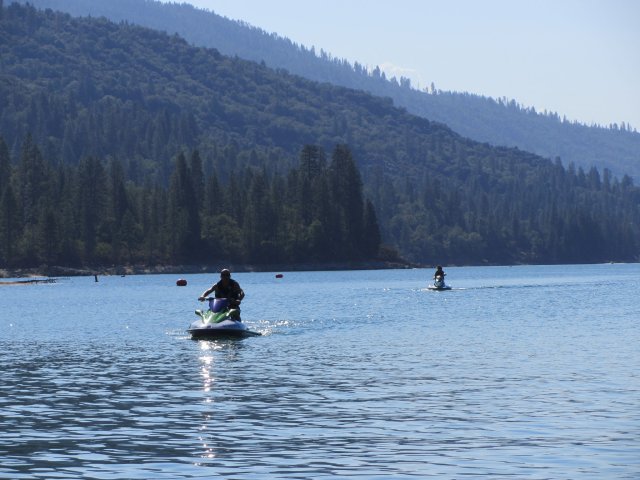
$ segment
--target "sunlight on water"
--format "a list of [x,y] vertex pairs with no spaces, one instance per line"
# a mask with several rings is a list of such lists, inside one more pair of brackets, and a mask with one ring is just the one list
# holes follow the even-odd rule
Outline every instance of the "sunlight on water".
[[264,336],[239,340],[193,341],[186,332],[203,285],[210,285],[211,275],[189,275],[189,287],[175,288],[175,277],[163,275],[93,278],[72,278],[60,282],[0,291],[0,478],[231,478],[440,478],[640,478],[640,330],[640,265],[596,265],[590,266],[447,268],[451,291],[426,290],[432,271],[291,272],[276,283],[270,273],[235,274],[247,294],[241,313],[245,324]]

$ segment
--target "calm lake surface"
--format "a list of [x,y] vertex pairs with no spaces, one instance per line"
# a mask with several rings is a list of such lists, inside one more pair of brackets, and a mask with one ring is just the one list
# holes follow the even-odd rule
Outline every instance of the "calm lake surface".
[[218,477],[228,479],[295,478],[421,478],[640,479],[640,264],[617,265],[446,268],[451,292],[426,291],[432,270],[328,272],[265,273],[234,273],[246,293],[242,314],[245,323],[264,336],[232,341],[192,341],[186,333],[200,294],[218,275],[185,275],[188,287],[175,287],[178,275],[159,275],[63,279],[55,284],[0,287],[0,478],[173,479]]

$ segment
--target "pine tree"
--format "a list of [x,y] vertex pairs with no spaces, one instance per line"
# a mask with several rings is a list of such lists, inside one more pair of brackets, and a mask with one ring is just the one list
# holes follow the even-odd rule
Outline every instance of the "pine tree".
[[46,264],[51,265],[56,263],[58,259],[58,254],[60,243],[59,236],[58,215],[50,204],[42,213],[39,223],[39,228],[38,237],[40,253],[42,259]]
[[326,166],[326,161],[324,152],[321,147],[314,145],[305,145],[302,150],[300,156],[300,161],[299,170],[302,176],[308,179],[312,179],[322,173]]
[[208,178],[206,184],[204,206],[204,215],[209,216],[221,213],[223,211],[224,203],[224,196],[217,175],[214,171]]
[[254,175],[249,189],[248,202],[244,218],[243,229],[246,248],[247,259],[252,262],[277,261],[278,253],[274,244],[275,234],[277,227],[277,220],[274,215],[265,172]]
[[363,255],[364,257],[369,259],[375,257],[379,251],[381,239],[379,227],[374,207],[371,201],[367,200],[365,205],[364,220],[363,237],[361,242]]
[[363,236],[363,227],[364,211],[361,178],[350,151],[346,145],[337,145],[333,153],[330,169],[330,187],[332,202],[336,209],[338,223],[333,226],[332,239],[338,242],[336,252],[340,259],[357,258],[361,255],[358,248]]
[[191,155],[190,159],[189,170],[193,186],[193,192],[198,211],[200,211],[203,205],[204,200],[205,186],[203,170],[203,163],[198,150],[194,150]]
[[169,222],[168,227],[172,241],[173,253],[180,261],[194,261],[200,256],[201,240],[200,242],[201,228],[198,206],[191,176],[183,152],[177,156],[175,170],[171,175],[169,197]]
[[116,159],[112,159],[109,165],[109,195],[110,199],[109,203],[111,215],[115,221],[116,229],[120,225],[123,217],[129,208],[129,204],[126,191],[124,170],[121,162]]
[[10,155],[8,148],[2,136],[0,136],[0,199],[4,191],[4,190],[9,183],[11,179],[11,169],[12,171]]
[[10,266],[17,264],[17,259],[14,257],[17,252],[16,243],[21,234],[20,229],[21,223],[17,209],[17,202],[11,184],[8,184],[5,189],[0,200],[0,259],[3,265]]
[[300,164],[297,170],[296,193],[296,204],[300,212],[303,225],[310,226],[314,216],[314,211],[317,207],[314,202],[312,185],[317,181],[319,177],[325,173],[326,168],[324,154],[323,150],[319,147],[314,145],[305,145],[300,156]]
[[332,218],[334,218],[334,210],[331,201],[328,183],[328,173],[325,168],[322,173],[313,179],[312,184],[312,203],[313,209],[312,222],[309,228],[309,235],[311,247],[315,253],[316,259],[320,261],[327,260],[333,260],[331,256],[331,250],[332,244],[328,229],[332,223]]
[[27,135],[22,147],[20,159],[17,170],[17,183],[19,190],[19,200],[22,208],[23,220],[25,226],[30,225],[34,225],[37,221],[39,211],[42,206],[41,202],[45,197],[48,170],[40,152],[31,135]]
[[79,215],[80,238],[83,243],[83,251],[86,261],[92,262],[95,258],[96,246],[101,239],[99,237],[100,229],[106,217],[107,199],[107,176],[101,161],[94,157],[87,157],[81,161],[78,167],[78,187],[75,208]]

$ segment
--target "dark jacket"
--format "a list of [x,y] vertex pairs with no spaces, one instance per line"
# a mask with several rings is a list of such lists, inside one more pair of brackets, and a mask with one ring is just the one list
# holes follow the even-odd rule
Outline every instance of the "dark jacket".
[[238,282],[230,278],[226,289],[223,285],[221,280],[215,284],[215,298],[228,298],[234,300],[238,300],[242,292],[242,290]]

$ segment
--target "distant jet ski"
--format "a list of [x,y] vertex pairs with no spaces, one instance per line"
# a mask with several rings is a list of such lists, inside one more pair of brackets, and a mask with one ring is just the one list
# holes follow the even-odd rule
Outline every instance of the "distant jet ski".
[[242,338],[252,336],[260,336],[261,333],[252,331],[241,321],[240,317],[239,310],[230,307],[228,298],[208,298],[209,305],[209,309],[205,311],[201,310],[194,311],[200,318],[191,324],[188,331],[194,339],[236,338]]
[[434,283],[426,287],[430,290],[451,290],[451,287],[445,284],[444,277],[441,275],[437,275],[434,280]]

